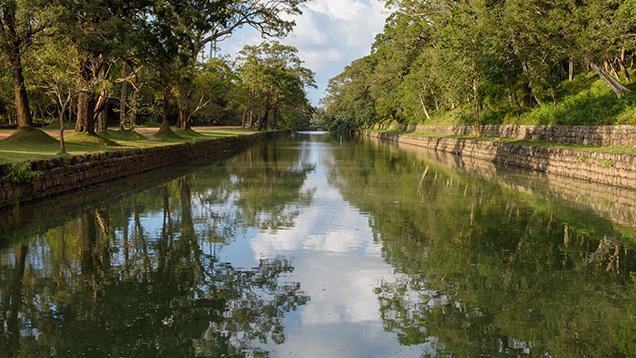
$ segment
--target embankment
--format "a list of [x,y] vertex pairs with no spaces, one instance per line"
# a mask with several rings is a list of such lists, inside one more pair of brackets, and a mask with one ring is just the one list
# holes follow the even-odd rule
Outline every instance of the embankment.
[[148,148],[93,153],[65,158],[59,158],[35,161],[30,162],[31,170],[35,172],[36,176],[26,182],[17,183],[12,180],[10,165],[6,164],[0,166],[0,208],[12,206],[41,199],[119,178],[199,158],[208,158],[219,156],[224,152],[238,150],[263,140],[268,140],[288,134],[288,131],[276,131],[259,133],[248,135],[207,140],[195,142]]
[[556,147],[481,139],[455,138],[451,137],[419,136],[415,134],[403,135],[370,131],[365,131],[365,136],[393,142],[408,144],[426,148],[432,150],[490,162],[503,166],[511,166],[591,182],[631,189],[636,189],[636,154],[618,153],[586,151]]

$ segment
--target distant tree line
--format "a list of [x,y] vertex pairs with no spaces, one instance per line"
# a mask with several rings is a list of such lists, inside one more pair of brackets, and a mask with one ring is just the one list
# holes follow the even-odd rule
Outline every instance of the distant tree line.
[[381,34],[377,36],[370,55],[356,60],[329,82],[327,94],[322,103],[325,109],[324,118],[334,129],[353,129],[390,120],[405,123],[411,121],[429,121],[440,113],[456,113],[463,123],[499,123],[508,115],[517,115],[539,107],[554,109],[569,89],[566,84],[583,74],[589,81],[581,83],[589,88],[591,82],[601,80],[606,84],[604,88],[612,98],[600,103],[597,107],[636,105],[632,87],[634,62],[636,53],[636,0],[385,0],[387,7],[392,11]]
[[187,130],[193,124],[241,124],[264,128],[283,126],[296,126],[309,121],[312,109],[305,95],[305,87],[314,86],[313,73],[302,66],[295,48],[272,42],[246,47],[236,61],[215,56],[217,45],[240,27],[247,26],[254,28],[264,37],[279,38],[288,34],[294,26],[291,16],[300,14],[300,5],[306,0],[137,0],[121,1],[99,0],[0,0],[0,120],[21,127],[64,120],[74,122],[76,131],[91,134],[105,131],[108,125],[118,124],[121,129],[131,129],[143,122],[161,122],[161,133],[169,133],[171,124]]

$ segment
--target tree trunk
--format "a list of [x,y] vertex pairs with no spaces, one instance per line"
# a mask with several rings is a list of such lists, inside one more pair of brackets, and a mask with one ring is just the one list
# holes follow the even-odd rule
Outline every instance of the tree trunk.
[[568,77],[569,81],[573,81],[574,77],[575,64],[573,60],[570,59],[568,65]]
[[594,63],[590,63],[590,66],[597,74],[612,90],[618,98],[623,98],[625,94],[632,91],[621,84],[617,81],[608,73],[605,70]]
[[534,94],[532,89],[529,83],[526,80],[523,85],[523,93],[524,91],[523,104],[524,108],[531,108],[535,106],[535,104],[540,104],[540,103],[537,98]]
[[94,111],[96,102],[94,94],[89,92],[82,92],[78,94],[77,107],[77,113],[76,128],[75,128],[77,132],[84,132],[91,135],[95,134]]
[[480,119],[480,112],[481,106],[479,102],[477,81],[473,79],[473,97],[475,114],[475,118],[478,123]]
[[266,109],[264,116],[260,119],[258,130],[260,131],[266,129],[269,121],[269,116],[270,108]]
[[68,110],[68,117],[67,119],[69,123],[72,123],[73,119],[73,108],[77,108],[76,105],[76,103],[74,103],[74,97],[72,97],[69,99]]
[[187,115],[184,125],[184,129],[187,130],[191,130],[192,122],[192,115]]
[[159,130],[158,133],[166,133],[171,132],[168,119],[170,89],[169,86],[164,86],[163,99],[163,116],[161,125]]
[[15,98],[15,106],[16,110],[18,127],[25,127],[33,125],[32,114],[31,115],[29,104],[20,56],[20,48],[12,49],[12,52],[10,58],[13,75],[13,83]]
[[618,81],[620,81],[620,76],[613,63],[613,61],[606,61],[607,67],[608,69],[609,67],[609,73]]
[[58,117],[60,129],[60,153],[66,153],[65,147],[64,132],[64,125],[68,103],[68,100],[67,103],[62,105]]
[[129,107],[129,112],[126,117],[127,117],[127,124],[128,128],[133,129],[135,128],[136,122],[137,110],[138,112],[137,105],[137,99],[138,91],[137,89],[133,89],[131,96]]
[[626,82],[631,82],[631,77],[627,68],[624,61],[624,54],[622,57],[617,59],[617,62],[620,68],[623,73]]
[[420,103],[425,114],[427,119],[430,120],[430,117],[426,107],[421,93],[418,94],[420,102]]
[[102,109],[99,113],[97,122],[98,122],[97,128],[97,132],[101,133],[105,133],[107,131],[109,115],[110,107],[110,103],[107,99]]
[[556,96],[556,92],[554,88],[550,88],[550,92],[552,100],[552,104],[553,110],[556,110],[557,102]]
[[7,5],[3,14],[4,15],[0,22],[0,26],[5,27],[7,42],[9,48],[9,52],[8,56],[12,73],[17,121],[18,127],[25,127],[33,125],[32,115],[30,109],[23,72],[21,53],[22,40],[18,34],[17,30],[15,9]]
[[275,130],[276,128],[277,130],[277,125],[279,113],[279,111],[277,107],[273,112],[271,124],[271,129]]
[[[127,85],[127,81],[123,81],[121,86],[120,103],[119,125],[119,129],[123,131],[126,127],[127,117],[126,109],[127,95],[128,90]],[[126,78],[128,76],[127,65],[128,64],[124,63],[122,69],[122,78]]]
[[178,127],[182,129],[189,129],[190,127],[189,123],[190,115],[189,115],[187,107],[184,105],[180,105],[179,108],[179,112]]

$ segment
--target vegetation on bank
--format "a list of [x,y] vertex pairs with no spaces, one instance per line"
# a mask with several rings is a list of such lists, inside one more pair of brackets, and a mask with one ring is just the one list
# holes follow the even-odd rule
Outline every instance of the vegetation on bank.
[[[245,47],[236,59],[220,58],[215,55],[220,43],[243,25],[255,28],[266,38],[283,38],[294,28],[293,16],[299,14],[303,0],[259,1],[233,0],[219,2],[168,0],[103,1],[99,0],[66,1],[60,0],[2,0],[0,6],[0,124],[20,127],[11,141],[0,145],[7,148],[24,141],[25,152],[33,144],[42,145],[52,141],[42,132],[36,134],[33,127],[44,125],[58,128],[72,126],[76,132],[88,136],[101,135],[92,139],[93,144],[108,146],[109,126],[129,131],[141,126],[155,125],[160,128],[156,136],[160,139],[170,141],[180,140],[170,127],[175,125],[184,131],[190,131],[193,125],[241,125],[260,129],[308,127],[312,109],[304,90],[314,85],[314,73],[303,66],[295,48],[269,40],[259,45]],[[70,151],[77,150],[75,138],[69,138]]]
[[636,124],[636,72],[634,66],[636,58],[636,2],[632,0],[534,1],[516,0],[494,1],[435,1],[386,0],[387,7],[392,10],[383,32],[377,36],[369,55],[354,61],[342,73],[330,80],[323,106],[322,120],[333,130],[355,130],[386,122],[441,124],[489,124],[512,123],[535,124]]
[[[145,136],[133,131],[120,131],[110,130],[95,136],[78,133],[66,137],[66,155],[79,155],[88,153],[163,146],[233,136],[252,134],[257,131],[249,129],[211,129],[194,131],[176,130],[173,136],[159,140],[150,134]],[[0,163],[25,161],[52,158],[60,155],[59,142],[38,130],[39,135],[31,138],[21,138],[17,141],[11,139],[0,140]],[[46,136],[52,140],[42,140],[41,135]]]

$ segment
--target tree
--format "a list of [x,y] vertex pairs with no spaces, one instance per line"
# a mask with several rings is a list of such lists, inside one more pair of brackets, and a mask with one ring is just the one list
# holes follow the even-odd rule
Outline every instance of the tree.
[[587,0],[573,9],[580,24],[581,31],[577,37],[577,43],[579,50],[579,56],[614,92],[619,98],[631,91],[617,80],[613,75],[617,72],[614,67],[614,63],[624,66],[621,56],[622,49],[633,43],[633,29],[629,24],[629,20],[622,17],[621,13],[630,13],[634,2],[630,0]]
[[[298,50],[291,46],[284,45],[278,42],[264,42],[256,46],[246,46],[239,53],[237,60],[238,71],[241,83],[251,99],[250,103],[245,103],[249,110],[262,113],[258,121],[259,130],[267,129],[269,125],[273,128],[277,128],[277,122],[279,111],[285,106],[307,106],[308,102],[305,91],[306,87],[315,87],[314,75],[312,71],[304,67],[302,62],[298,56]],[[274,118],[270,123],[270,117]]]
[[[562,111],[578,112],[564,104],[557,110],[559,100],[585,93],[593,84],[586,80],[593,72],[617,95],[616,108],[632,107],[632,95],[621,101],[630,91],[632,76],[630,72],[635,54],[636,6],[632,0],[592,0],[574,1],[468,0],[464,1],[444,0],[386,0],[385,4],[391,12],[383,32],[377,36],[370,55],[354,61],[344,72],[332,79],[323,102],[327,116],[333,127],[348,130],[391,121],[430,120],[436,116],[444,121],[480,124],[497,124],[509,118],[513,121],[528,114],[539,118],[533,120],[544,121],[545,113],[550,113],[552,122]],[[592,120],[586,116],[565,122],[587,124]],[[574,81],[576,74],[584,85],[567,85],[564,81]],[[552,109],[534,109],[543,106],[549,101]],[[595,118],[595,122],[612,122],[606,118]]]
[[80,85],[79,81],[76,76],[81,66],[76,48],[67,42],[41,41],[38,45],[40,50],[33,54],[32,69],[36,82],[40,84],[44,90],[53,100],[57,106],[58,114],[58,120],[60,131],[60,153],[66,153],[64,137],[64,132],[66,116],[70,107],[71,101]]
[[[172,76],[174,72],[191,71],[196,65],[198,56],[208,45],[213,46],[229,36],[237,29],[243,26],[251,26],[267,37],[283,37],[295,26],[293,21],[287,20],[289,15],[300,14],[300,6],[305,0],[260,1],[248,0],[227,0],[216,2],[201,0],[194,0],[186,3],[175,0],[157,1],[152,4],[152,15],[147,18],[147,33],[148,47],[153,55],[149,59],[159,74],[161,86],[163,90],[162,98],[164,111],[159,136],[169,132],[168,112],[171,89],[176,84]],[[182,89],[178,92],[186,93],[188,89]],[[187,85],[188,81],[183,82]]]
[[388,19],[383,33],[377,36],[372,48],[372,53],[377,62],[374,68],[374,72],[371,76],[369,86],[370,94],[374,99],[377,113],[381,116],[403,122],[407,120],[402,106],[401,95],[399,88],[405,77],[410,71],[414,62],[423,49],[430,41],[431,26],[424,21],[416,21],[414,17],[399,13],[394,13]]
[[235,75],[233,71],[225,60],[215,58],[211,58],[206,62],[198,64],[192,69],[188,68],[184,69],[178,86],[176,86],[176,95],[179,105],[179,127],[188,130],[191,128],[193,117],[202,113],[210,113],[209,109],[212,108],[220,115],[222,111],[220,105],[225,103],[235,80]]
[[33,122],[32,115],[30,111],[28,96],[24,76],[23,61],[24,51],[31,48],[33,38],[36,34],[44,29],[44,25],[37,17],[38,13],[41,9],[42,1],[20,0],[4,0],[0,2],[0,53],[7,58],[11,68],[13,83],[15,105],[18,127],[25,127],[32,126]]
[[110,79],[112,67],[126,52],[131,43],[130,39],[135,37],[135,33],[139,30],[143,18],[147,16],[148,7],[145,0],[137,0],[125,2],[111,2],[99,0],[78,1],[74,0],[59,0],[55,20],[53,39],[59,41],[68,41],[75,47],[80,59],[80,65],[76,76],[81,82],[78,89],[76,131],[83,132],[91,135],[95,134],[95,123],[100,112],[105,108],[112,85]]
[[331,79],[328,84],[325,97],[322,101],[323,106],[326,108],[325,112],[330,130],[348,132],[361,127],[364,128],[381,120],[370,92],[369,78],[374,71],[375,59],[372,55],[356,60],[346,67],[343,73]]

